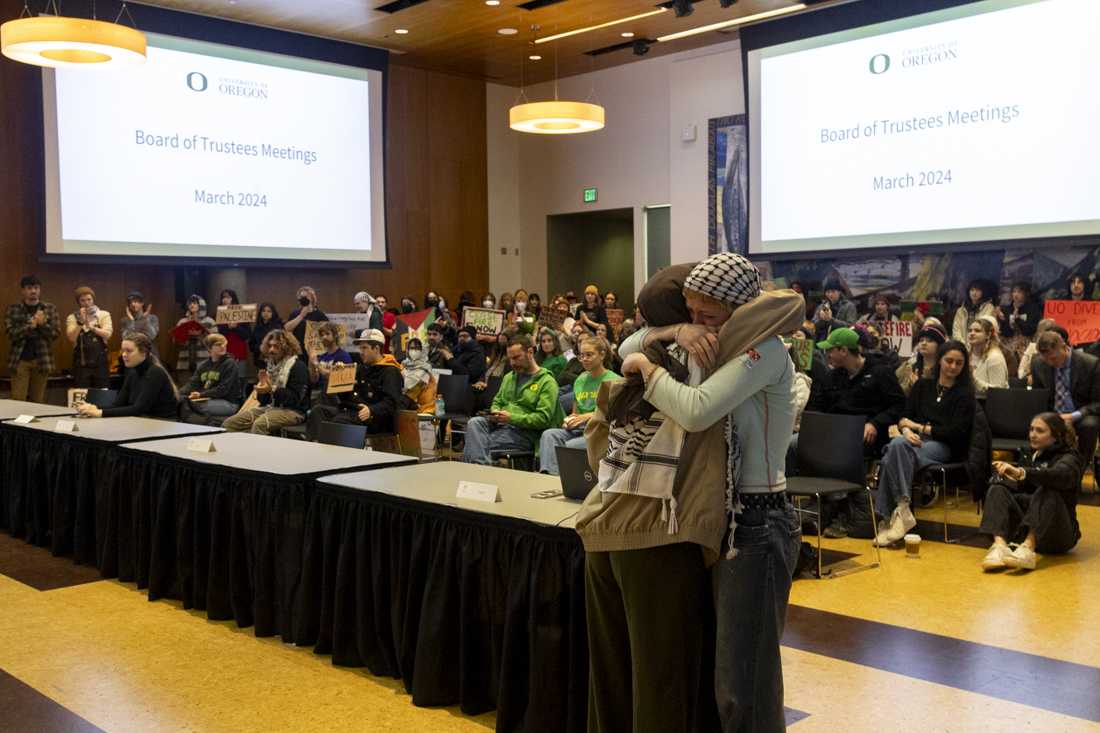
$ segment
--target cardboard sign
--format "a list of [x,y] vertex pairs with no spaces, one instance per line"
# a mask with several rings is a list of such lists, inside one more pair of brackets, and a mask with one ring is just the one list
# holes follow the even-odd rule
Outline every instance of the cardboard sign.
[[234,326],[241,324],[251,324],[256,321],[257,311],[257,304],[234,304],[236,305],[218,306],[216,310],[216,323]]
[[80,405],[86,402],[88,388],[69,388],[67,392],[67,407],[70,409],[75,409]]
[[479,335],[496,336],[503,331],[505,319],[505,311],[499,310],[468,306],[463,309],[462,326],[472,325]]
[[191,438],[187,445],[187,450],[192,452],[209,453],[217,452],[212,439],[211,438]]
[[354,390],[357,367],[353,364],[334,364],[328,375],[327,380],[326,394],[337,394],[350,392]]
[[810,372],[812,365],[814,342],[808,339],[800,339],[784,338],[784,342],[788,345],[790,352],[798,370],[806,373]]
[[540,316],[540,321],[546,326],[556,331],[564,331],[565,321],[571,317],[568,312],[563,313],[555,311],[551,308],[544,308]]
[[345,336],[341,341],[341,345],[345,350],[352,351],[354,347],[352,340],[364,330],[370,328],[370,320],[368,314],[354,312],[356,313],[331,313],[327,314],[330,322],[335,323],[343,327]]
[[[325,352],[325,348],[318,333],[318,329],[324,321],[307,321],[305,342],[302,346],[306,353],[311,356],[320,354]],[[347,337],[344,328],[341,324],[335,324],[338,330],[337,339],[337,343],[343,343]]]
[[1045,304],[1043,317],[1054,320],[1057,324],[1066,329],[1070,337],[1070,344],[1074,346],[1091,343],[1100,339],[1100,301],[1047,300]]
[[456,497],[460,499],[465,499],[490,503],[502,501],[498,486],[489,484],[467,481],[459,481]]
[[890,349],[898,354],[902,359],[912,355],[912,346],[914,321],[888,321],[881,324],[881,336],[889,342]]

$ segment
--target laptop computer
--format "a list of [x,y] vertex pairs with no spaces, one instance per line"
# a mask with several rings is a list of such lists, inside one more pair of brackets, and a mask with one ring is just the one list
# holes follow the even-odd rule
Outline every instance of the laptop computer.
[[556,446],[556,453],[563,493],[566,498],[577,500],[583,500],[597,483],[596,475],[589,466],[587,453],[586,449]]

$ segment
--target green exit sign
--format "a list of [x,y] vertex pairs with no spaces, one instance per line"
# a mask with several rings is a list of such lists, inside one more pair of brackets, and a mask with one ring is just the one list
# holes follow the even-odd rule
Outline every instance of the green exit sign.
[[593,187],[583,189],[583,203],[592,203],[596,202],[598,197],[598,193],[597,188]]

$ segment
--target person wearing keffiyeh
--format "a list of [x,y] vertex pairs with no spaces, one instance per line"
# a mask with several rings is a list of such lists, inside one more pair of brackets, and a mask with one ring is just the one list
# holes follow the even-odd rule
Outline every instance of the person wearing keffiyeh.
[[[658,272],[639,293],[638,302],[649,328],[637,332],[620,347],[628,379],[601,385],[596,414],[586,430],[590,460],[600,479],[577,515],[576,526],[586,550],[586,592],[590,650],[590,731],[695,731],[722,729],[775,731],[784,725],[778,644],[799,536],[798,523],[785,500],[784,452],[794,424],[793,366],[778,336],[796,331],[805,315],[805,299],[789,289],[762,292],[757,268],[738,255],[722,254],[697,265],[677,265]],[[715,609],[719,614],[717,637],[713,627]]]

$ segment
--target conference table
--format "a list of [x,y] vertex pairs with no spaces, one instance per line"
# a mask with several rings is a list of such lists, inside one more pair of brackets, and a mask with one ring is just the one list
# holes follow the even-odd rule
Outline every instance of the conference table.
[[234,620],[240,627],[254,627],[254,635],[292,637],[294,597],[299,583],[305,518],[318,476],[350,471],[361,472],[416,463],[415,457],[244,433],[222,433],[200,440],[185,438],[145,441],[122,446],[115,457],[99,511],[110,521],[104,535],[99,568],[105,577],[115,576],[148,588],[149,599],[174,598],[216,620]]
[[8,399],[0,399],[0,421],[12,420],[24,415],[35,417],[65,416],[74,414],[74,410],[63,406],[52,405]]
[[[401,678],[417,706],[458,705],[467,715],[497,710],[497,731],[585,731],[588,671],[584,597],[584,552],[572,525],[580,504],[563,498],[535,499],[531,493],[561,487],[558,477],[455,462],[438,462],[403,468],[350,473],[318,478],[307,518],[294,641],[332,655],[335,665],[365,666],[375,675]],[[460,480],[498,487],[502,501],[490,502],[455,498]]]
[[[22,425],[10,419],[0,424],[0,526],[31,543],[49,548],[54,555],[72,555],[79,564],[97,565],[103,529],[97,494],[102,493],[121,443],[178,436],[220,432],[219,428],[140,417],[80,418],[71,416],[39,417],[33,422]],[[66,425],[75,426],[76,432],[57,432]],[[23,405],[3,407],[7,411],[24,409]],[[39,405],[41,412],[49,406]]]

